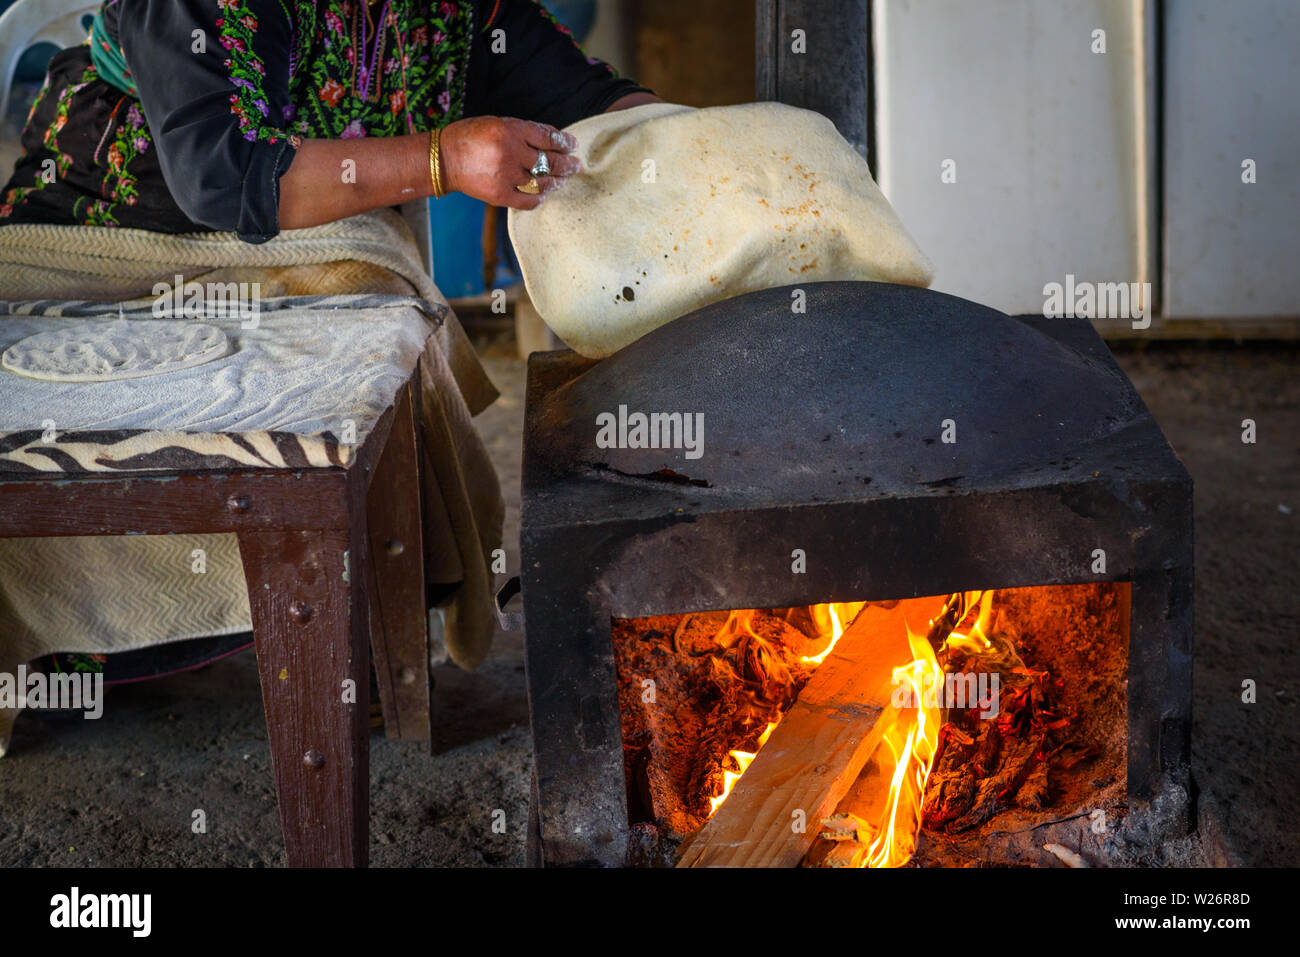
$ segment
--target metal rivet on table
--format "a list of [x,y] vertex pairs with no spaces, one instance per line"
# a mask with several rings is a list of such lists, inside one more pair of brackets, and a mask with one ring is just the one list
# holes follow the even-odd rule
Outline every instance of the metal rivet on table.
[[414,670],[409,667],[404,667],[398,670],[398,678],[401,683],[408,685],[414,683],[416,676]]
[[324,767],[325,763],[324,755],[320,751],[313,749],[306,751],[303,757],[304,766],[314,770],[318,770]]
[[243,512],[248,510],[250,504],[249,499],[245,496],[232,494],[227,498],[226,503],[227,509],[233,512]]
[[399,540],[393,539],[386,542],[386,551],[391,556],[397,556],[402,554],[404,550],[404,544]]
[[302,601],[295,601],[290,605],[289,612],[292,618],[301,624],[305,624],[312,616],[312,610],[310,605]]

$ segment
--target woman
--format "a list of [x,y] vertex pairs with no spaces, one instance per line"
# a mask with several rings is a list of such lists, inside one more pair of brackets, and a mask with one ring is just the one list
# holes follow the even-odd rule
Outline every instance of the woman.
[[523,0],[107,0],[95,19],[89,44],[57,53],[23,132],[24,154],[2,196],[0,224],[33,221],[131,227],[165,232],[234,231],[247,242],[263,242],[285,229],[311,226],[442,192],[460,191],[491,204],[530,210],[579,169],[574,138],[556,129],[595,113],[658,101],[655,96],[583,53],[540,3]]
[[[312,226],[443,192],[459,191],[494,205],[531,209],[578,170],[574,139],[557,129],[589,115],[658,100],[652,94],[584,54],[540,4],[521,0],[107,0],[95,19],[89,43],[56,54],[23,133],[24,153],[0,198],[0,225],[28,222],[129,227],[160,232],[235,231],[245,242],[260,243],[287,229]],[[465,639],[450,649],[457,662],[477,662],[491,633],[486,560],[471,553],[480,538],[484,553],[500,541],[500,496],[484,449],[471,432],[457,450],[459,460],[482,464],[475,479],[428,489],[426,496],[440,496],[464,554],[426,563],[431,594],[444,596],[460,574],[460,593],[477,613],[452,616]],[[196,648],[145,648],[119,668],[104,668],[103,656],[75,655],[53,667],[104,669],[108,680],[179,670],[215,657],[235,638]],[[423,415],[456,404],[464,428],[489,397],[424,402]],[[445,542],[446,531],[431,527],[425,542]],[[310,291],[323,293],[315,270]],[[437,470],[426,461],[425,480]]]

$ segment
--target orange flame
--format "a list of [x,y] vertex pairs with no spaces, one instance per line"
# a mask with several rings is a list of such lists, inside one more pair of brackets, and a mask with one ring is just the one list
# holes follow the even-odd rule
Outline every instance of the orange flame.
[[891,759],[893,767],[885,808],[875,823],[875,836],[871,842],[863,867],[898,867],[906,864],[914,852],[920,827],[924,789],[937,750],[942,711],[938,706],[934,689],[942,685],[944,676],[930,643],[924,635],[915,634],[908,628],[908,642],[914,657],[912,662],[893,670],[894,687],[904,690],[912,707],[898,710],[895,719],[885,731],[882,742],[890,757],[882,762],[887,768]]
[[729,795],[735,783],[747,769],[779,723],[780,717],[769,723],[759,739],[754,752],[748,752],[733,750],[729,752],[729,756],[736,763],[737,771],[723,770],[724,779],[723,790],[717,797],[710,799],[710,816],[715,813]]
[[831,634],[831,641],[819,655],[801,658],[802,662],[818,666],[831,652],[843,633],[845,624],[851,621],[866,604],[864,601],[850,603],[829,603],[810,606],[809,611],[820,636]]
[[[921,826],[924,792],[938,749],[940,728],[945,717],[939,698],[946,676],[926,633],[916,633],[908,626],[907,635],[912,660],[892,670],[898,705],[887,710],[880,720],[889,722],[870,764],[871,774],[889,782],[882,808],[871,822],[871,837],[862,867],[900,867],[914,855]],[[1024,666],[1008,639],[993,636],[990,626],[993,616],[992,591],[965,592],[965,608],[979,608],[975,622],[963,633],[954,628],[939,646],[944,653],[954,651],[1008,668]],[[760,657],[763,682],[779,686],[794,682],[794,676],[767,642],[753,631],[754,611],[734,611],[714,638],[723,649],[730,649],[746,637],[766,656]],[[825,647],[816,655],[800,657],[799,662],[811,673],[829,656],[849,625],[867,602],[813,604],[807,610]],[[784,715],[778,710],[758,739],[754,751],[732,750],[727,754],[735,769],[723,768],[722,792],[710,799],[710,817],[719,808],[770,737]]]
[[[737,610],[732,612],[713,638],[722,649],[732,649],[742,637],[750,639],[759,650],[764,684],[776,687],[788,687],[796,680],[766,641],[753,630],[754,610]],[[815,656],[802,657],[799,662],[807,667],[804,675],[817,667],[831,652],[843,633],[845,627],[867,603],[863,602],[814,604],[807,609],[817,631],[817,641],[827,641],[826,647]],[[778,711],[760,736],[753,752],[736,749],[727,753],[736,770],[722,768],[723,781],[721,793],[710,799],[709,816],[713,815],[730,794],[735,783],[752,762],[782,718]],[[743,677],[744,662],[740,662],[739,674]]]

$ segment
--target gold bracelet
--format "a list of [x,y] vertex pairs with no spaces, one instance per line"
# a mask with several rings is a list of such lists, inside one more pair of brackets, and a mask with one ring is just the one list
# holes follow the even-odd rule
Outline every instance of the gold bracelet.
[[441,199],[445,194],[442,183],[440,155],[440,140],[441,128],[434,128],[430,134],[429,160],[431,181],[433,190],[434,199]]

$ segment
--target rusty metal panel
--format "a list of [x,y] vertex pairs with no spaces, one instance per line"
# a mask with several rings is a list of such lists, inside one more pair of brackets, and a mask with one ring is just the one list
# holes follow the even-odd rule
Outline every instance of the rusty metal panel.
[[814,110],[830,118],[843,137],[865,158],[868,150],[868,0],[840,0],[831,4],[823,0],[756,0],[756,98]]

